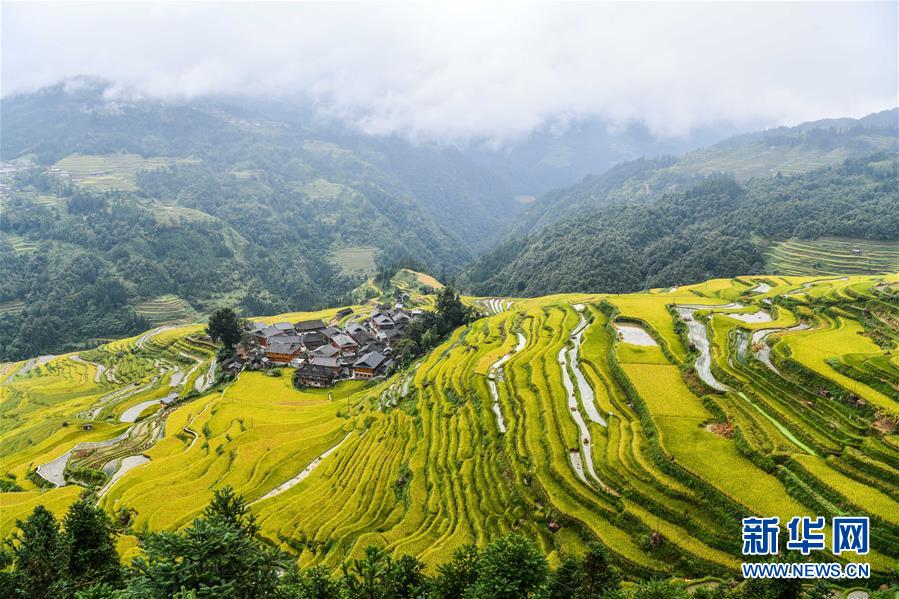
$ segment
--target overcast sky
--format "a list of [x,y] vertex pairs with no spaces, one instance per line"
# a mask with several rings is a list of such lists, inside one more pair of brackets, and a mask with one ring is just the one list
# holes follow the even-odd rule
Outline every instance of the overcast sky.
[[789,124],[829,116],[862,116],[897,104],[897,3],[707,4],[494,4],[484,5],[196,3],[28,4],[2,2],[2,94],[38,88],[78,74],[96,75],[147,95],[176,98],[223,92],[270,96],[309,95],[329,110],[373,133],[397,133],[421,139],[509,139],[547,122],[596,116],[618,123],[641,120],[659,135],[678,135],[710,122]]

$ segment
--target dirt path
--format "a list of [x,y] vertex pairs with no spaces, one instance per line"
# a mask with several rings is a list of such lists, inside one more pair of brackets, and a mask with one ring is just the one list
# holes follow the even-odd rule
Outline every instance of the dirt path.
[[526,338],[521,332],[517,332],[518,343],[512,352],[504,355],[491,365],[488,376],[488,383],[493,399],[492,409],[496,416],[498,427],[501,433],[505,433],[506,429],[501,411],[499,394],[496,382],[498,379],[501,383],[504,379],[502,367],[514,354],[520,352],[526,345]]
[[308,477],[321,463],[326,458],[334,452],[349,438],[352,433],[347,433],[338,443],[324,452],[319,456],[313,460],[296,476],[276,487],[260,498],[250,503],[252,505],[276,496],[288,490]]

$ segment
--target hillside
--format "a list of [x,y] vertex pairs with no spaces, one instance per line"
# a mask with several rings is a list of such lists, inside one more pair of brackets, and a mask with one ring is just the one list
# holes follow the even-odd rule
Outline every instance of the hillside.
[[[185,525],[205,507],[214,490],[230,484],[250,501],[263,535],[306,565],[319,563],[335,567],[370,543],[422,558],[429,566],[446,561],[453,550],[469,542],[483,544],[513,529],[535,538],[554,564],[595,537],[606,545],[627,577],[734,575],[740,560],[740,518],[746,515],[863,514],[873,518],[871,562],[875,580],[883,580],[899,555],[899,477],[897,332],[899,277],[802,278],[773,276],[714,280],[673,290],[621,295],[595,294],[559,295],[533,299],[467,298],[493,314],[461,328],[420,362],[386,380],[344,382],[332,389],[299,391],[289,377],[246,371],[233,381],[219,378],[211,347],[198,326],[162,328],[75,354],[3,365],[0,455],[3,459],[0,534],[8,535],[15,521],[41,502],[58,515],[82,490],[66,481],[88,476],[100,490],[99,506],[130,522],[118,546],[127,558],[138,551],[130,531],[174,529]],[[334,317],[334,311],[267,317],[272,322]]]
[[[109,99],[103,82],[79,79],[34,93],[2,98],[3,166],[0,254],[0,313],[0,358],[11,359],[84,347],[87,340],[133,334],[156,322],[181,322],[223,304],[239,304],[250,313],[282,311],[297,306],[317,307],[339,303],[380,263],[414,257],[415,263],[434,271],[457,270],[498,236],[519,205],[495,177],[456,152],[423,148],[414,152],[401,140],[377,141],[360,135],[336,137],[332,131],[269,118],[245,106],[224,100],[171,103],[133,98]],[[152,303],[166,303],[180,308],[160,313]]]
[[[807,240],[825,237],[877,240],[886,250],[878,251],[870,270],[857,270],[845,261],[823,259],[807,263],[808,271],[795,263],[782,274],[893,272],[899,270],[895,249],[899,243],[899,192],[896,187],[897,162],[894,154],[878,154],[802,174],[738,182],[730,176],[709,177],[649,201],[607,206],[590,210],[546,227],[529,236],[509,240],[478,259],[458,277],[459,286],[475,295],[508,295],[527,296],[583,290],[621,292],[692,283],[709,278],[765,272],[766,255],[785,257],[777,242],[793,238]],[[829,262],[830,268],[811,269],[815,262]]]
[[733,137],[679,156],[644,158],[617,164],[604,172],[585,177],[580,183],[549,192],[532,204],[517,218],[511,230],[519,236],[534,232],[545,226],[603,206],[653,200],[670,191],[681,190],[695,183],[700,178],[718,174],[731,174],[741,183],[754,178],[767,179],[777,175],[795,175],[842,164],[845,160],[882,152],[895,153],[899,136],[899,108],[870,115],[860,119],[830,119],[805,123],[794,127],[783,127]]

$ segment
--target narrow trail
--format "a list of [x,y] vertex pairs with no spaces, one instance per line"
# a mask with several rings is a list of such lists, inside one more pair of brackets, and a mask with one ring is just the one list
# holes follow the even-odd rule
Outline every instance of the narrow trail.
[[276,496],[288,490],[308,477],[321,463],[326,458],[338,449],[350,436],[353,432],[349,432],[335,445],[324,452],[308,464],[299,474],[278,486],[273,489],[260,498],[248,504],[253,505]]
[[579,442],[580,450],[570,450],[570,460],[577,475],[582,481],[586,482],[585,469],[589,476],[605,490],[613,494],[618,495],[601,480],[595,472],[592,455],[592,438],[588,427],[579,409],[579,403],[575,391],[574,384],[568,371],[567,347],[563,346],[556,357],[562,372],[562,380],[566,393],[570,415],[579,429]]
[[501,433],[505,433],[506,429],[501,411],[499,394],[496,382],[498,379],[501,383],[504,379],[502,367],[514,354],[520,352],[525,346],[527,341],[525,336],[521,332],[517,332],[518,343],[514,349],[509,353],[504,355],[491,365],[488,376],[488,383],[493,399],[492,409],[496,416],[498,427]]

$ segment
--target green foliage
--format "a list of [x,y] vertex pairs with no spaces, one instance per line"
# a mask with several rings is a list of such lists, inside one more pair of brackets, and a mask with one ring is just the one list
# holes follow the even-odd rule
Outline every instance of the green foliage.
[[407,597],[417,597],[423,594],[426,588],[426,579],[423,574],[424,564],[419,560],[410,556],[404,556],[395,561],[384,549],[373,546],[367,546],[364,551],[364,556],[343,566],[343,584],[346,596],[355,599],[399,599]]
[[135,559],[133,565],[138,574],[129,581],[129,590],[138,596],[172,596],[181,591],[197,591],[201,596],[220,597],[263,597],[274,596],[278,583],[278,571],[283,565],[280,553],[261,544],[257,535],[258,528],[243,499],[227,487],[216,492],[210,505],[204,510],[203,518],[195,519],[191,526],[181,533],[152,533],[146,536],[142,543],[146,556]]
[[4,589],[4,595],[12,597],[26,597],[36,599],[55,597],[63,570],[62,562],[63,544],[56,519],[47,509],[40,505],[25,520],[17,522],[18,531],[12,538],[5,540],[13,554],[13,574],[2,582],[12,587]]
[[475,545],[468,544],[455,551],[450,561],[438,566],[437,573],[432,585],[432,593],[435,599],[451,599],[463,596],[465,592],[477,582],[478,574],[478,568],[480,553]]
[[479,599],[506,598],[512,599],[537,596],[544,588],[548,580],[549,571],[545,555],[532,540],[517,534],[513,534],[490,543],[478,559],[478,577],[467,596]]
[[525,238],[510,240],[476,260],[459,278],[459,285],[476,295],[528,296],[571,291],[600,291],[618,293],[654,287],[681,285],[707,279],[763,272],[765,257],[749,234],[775,239],[832,236],[889,240],[899,240],[899,210],[895,195],[896,161],[889,161],[889,168],[875,167],[890,156],[878,154],[802,175],[751,180],[740,184],[727,177],[715,176],[648,202],[595,208],[549,226]]
[[70,593],[89,587],[97,583],[118,584],[122,577],[122,569],[115,541],[116,533],[111,520],[103,510],[83,500],[79,500],[71,505],[63,521],[64,574],[65,586]]
[[207,332],[212,339],[216,342],[222,343],[227,352],[231,352],[240,340],[243,333],[244,326],[242,321],[234,310],[230,308],[224,307],[214,311],[210,317],[208,323]]

